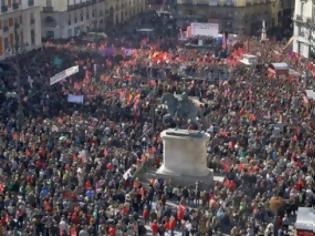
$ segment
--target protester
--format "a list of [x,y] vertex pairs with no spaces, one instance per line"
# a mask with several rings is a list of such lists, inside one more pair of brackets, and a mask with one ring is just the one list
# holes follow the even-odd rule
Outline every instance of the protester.
[[[251,39],[249,48],[231,50],[231,56],[226,59],[217,59],[213,53],[182,47],[173,37],[155,40],[144,38],[139,42],[129,41],[124,37],[89,43],[73,40],[60,43],[48,41],[42,49],[20,57],[22,87],[21,91],[23,118],[19,128],[18,105],[17,84],[13,72],[2,77],[0,81],[1,94],[0,151],[0,235],[146,235],[149,230],[154,235],[174,234],[181,231],[183,235],[216,235],[223,233],[234,235],[283,235],[293,223],[296,210],[300,206],[315,207],[314,164],[314,102],[305,96],[305,89],[314,88],[313,78],[276,78],[272,79],[264,72],[257,72],[255,68],[244,68],[236,61],[245,51],[257,54],[259,62],[263,66],[284,59],[301,74],[305,69],[306,62],[293,54],[287,60],[285,51],[278,54],[280,44],[268,42],[263,44]],[[133,175],[143,167],[156,168],[161,163],[162,143],[159,134],[162,130],[174,125],[183,128],[192,128],[188,121],[172,118],[170,123],[164,121],[166,110],[160,107],[159,98],[166,92],[186,93],[199,98],[203,113],[196,128],[202,129],[210,133],[208,163],[224,178],[224,182],[216,182],[210,189],[202,190],[197,186],[172,186],[164,179],[155,179],[147,186]],[[49,77],[73,65],[79,65],[80,72],[53,86],[49,86]],[[72,104],[67,102],[68,94],[84,96],[84,104]],[[229,72],[228,78],[212,79],[216,70]],[[191,77],[185,80],[180,77]]]

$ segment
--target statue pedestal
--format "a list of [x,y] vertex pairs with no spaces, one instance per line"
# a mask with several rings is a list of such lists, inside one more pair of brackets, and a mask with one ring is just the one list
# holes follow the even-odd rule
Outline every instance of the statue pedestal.
[[197,131],[193,131],[174,129],[169,129],[162,132],[161,135],[164,147],[163,152],[163,163],[156,173],[167,181],[170,180],[173,184],[185,186],[189,185],[193,185],[198,181],[202,185],[210,185],[212,181],[212,173],[207,167],[207,150],[206,143],[209,139],[209,135],[205,133]]

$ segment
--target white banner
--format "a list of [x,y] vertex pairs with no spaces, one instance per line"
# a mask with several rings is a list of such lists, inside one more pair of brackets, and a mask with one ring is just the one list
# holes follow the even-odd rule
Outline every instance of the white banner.
[[84,100],[84,96],[82,95],[75,95],[69,94],[67,100],[70,104],[71,103],[83,104]]
[[191,23],[191,33],[192,37],[197,36],[215,37],[217,37],[219,33],[219,24],[217,23]]
[[52,85],[59,82],[64,79],[70,76],[79,72],[79,66],[77,65],[75,66],[73,66],[57,74],[50,78],[50,85]]
[[307,98],[314,100],[315,100],[315,92],[312,90],[306,90],[306,91]]

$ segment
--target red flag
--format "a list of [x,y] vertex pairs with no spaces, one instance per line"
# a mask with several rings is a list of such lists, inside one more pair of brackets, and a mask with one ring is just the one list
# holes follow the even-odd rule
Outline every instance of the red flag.
[[105,158],[106,157],[107,157],[109,153],[107,148],[105,146],[103,153]]
[[5,185],[2,183],[0,183],[0,193],[3,193],[5,189]]
[[106,166],[107,169],[111,171],[113,168],[113,164],[112,163],[108,163]]
[[177,220],[181,221],[184,217],[186,209],[184,205],[180,204],[178,207],[177,212]]

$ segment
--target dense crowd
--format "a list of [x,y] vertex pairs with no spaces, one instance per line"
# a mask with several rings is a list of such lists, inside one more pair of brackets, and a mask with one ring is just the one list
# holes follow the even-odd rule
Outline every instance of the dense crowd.
[[[21,66],[21,92],[23,115],[21,127],[17,125],[17,112],[18,106],[17,81],[14,73],[3,74],[0,83],[1,92],[0,151],[0,235],[69,235],[73,236],[100,235],[173,235],[179,232],[183,235],[218,235],[222,233],[233,235],[285,235],[299,206],[315,207],[315,185],[314,102],[305,96],[305,89],[314,88],[313,78],[308,75],[302,76],[307,62],[298,57],[286,57],[286,52],[280,52],[280,56],[275,56],[280,47],[276,42],[257,43],[254,39],[250,41],[251,47],[243,49],[256,54],[262,67],[245,68],[237,63],[229,63],[230,59],[217,59],[211,52],[185,48],[176,44],[174,39],[144,40],[132,44],[125,39],[109,39],[94,43],[79,42],[75,40],[59,43],[49,42],[41,49],[19,57],[18,62]],[[162,179],[154,179],[146,186],[135,176],[124,176],[129,169],[136,170],[148,161],[158,168],[162,155],[162,144],[159,134],[163,129],[173,126],[184,128],[191,127],[188,120],[174,119],[170,122],[164,122],[166,111],[157,109],[161,96],[166,92],[186,93],[199,99],[202,105],[199,128],[210,134],[208,164],[218,174],[224,177],[224,182],[217,182],[209,189],[203,190],[197,186],[172,186]],[[287,78],[268,78],[265,65],[284,59],[302,75],[297,79]],[[183,64],[191,77],[203,76],[207,79],[212,68],[227,67],[231,73],[228,80],[181,80]],[[53,86],[49,86],[49,78],[58,72],[73,65],[80,65],[80,72]],[[84,104],[72,104],[67,102],[67,94],[84,95]]]

